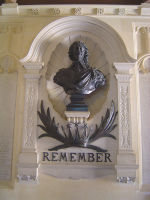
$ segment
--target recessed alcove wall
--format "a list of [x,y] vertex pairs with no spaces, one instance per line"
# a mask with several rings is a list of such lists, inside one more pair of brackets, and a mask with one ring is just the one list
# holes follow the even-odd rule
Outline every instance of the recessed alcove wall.
[[[106,86],[100,89],[95,93],[86,97],[86,101],[89,106],[90,116],[88,120],[88,126],[93,126],[93,132],[95,129],[96,124],[100,124],[101,119],[106,113],[107,108],[110,108],[111,102],[113,99],[117,111],[118,99],[117,90],[117,81],[115,75],[116,72],[113,66],[114,54],[113,56],[112,48],[106,39],[97,36],[92,33],[86,31],[86,27],[85,30],[80,31],[76,30],[58,36],[57,40],[51,41],[46,50],[43,56],[43,60],[45,67],[42,72],[42,76],[39,83],[39,98],[38,109],[40,109],[40,101],[44,99],[44,103],[45,109],[50,106],[51,116],[55,118],[55,122],[65,126],[67,122],[64,112],[69,101],[69,96],[64,92],[63,88],[57,85],[53,82],[53,78],[56,72],[60,69],[69,67],[72,64],[68,56],[68,51],[71,44],[75,41],[80,41],[84,42],[88,49],[89,55],[89,63],[91,67],[96,68],[102,71],[106,77],[107,81]],[[94,144],[102,147],[112,152],[113,157],[113,161],[112,165],[114,168],[114,164],[116,161],[116,156],[118,143],[118,139],[116,141],[108,138],[104,138],[101,140],[97,140]],[[45,138],[38,140],[38,151],[40,152],[45,151],[49,148],[59,144],[58,142],[50,138],[44,139]],[[61,177],[61,169],[57,176],[55,170],[51,169],[49,173],[59,177]],[[117,139],[118,137],[118,126],[112,133]],[[42,130],[38,129],[38,135],[42,134]],[[48,171],[43,169],[42,165],[40,171],[44,172]],[[80,149],[80,151],[85,152],[90,152],[88,149],[88,151]],[[78,151],[71,149],[65,151]],[[40,119],[37,123],[41,124]],[[82,170],[78,171],[82,174]],[[102,175],[98,171],[99,176]],[[83,175],[87,178],[87,174]],[[69,175],[73,177],[73,173]],[[75,170],[72,171],[76,174]],[[117,118],[116,121],[117,124]]]
[[114,92],[114,97],[112,95],[112,99],[118,95],[116,93],[117,89],[116,88],[115,79],[114,83],[111,82],[114,77],[114,73],[111,72],[116,70],[110,68],[112,68],[112,62],[110,58],[108,56],[103,48],[103,46],[101,50],[100,44],[96,41],[94,41],[84,33],[80,32],[80,34],[78,33],[74,33],[70,34],[62,40],[62,42],[57,45],[55,49],[50,56],[49,60],[46,67],[47,67],[46,76],[46,86],[49,98],[49,99],[52,103],[55,110],[58,113],[64,118],[65,118],[64,112],[66,108],[64,107],[70,102],[69,97],[64,91],[62,87],[60,87],[53,82],[53,78],[55,74],[58,70],[62,68],[66,68],[70,66],[71,62],[68,55],[68,50],[70,45],[75,41],[80,41],[84,42],[88,49],[89,55],[89,63],[93,68],[97,68],[103,72],[107,79],[107,83],[105,87],[100,89],[98,92],[92,95],[87,95],[86,99],[87,103],[89,106],[90,115],[90,119],[92,119],[102,108],[103,104],[107,102],[107,96],[109,91],[113,89],[111,87],[112,85],[114,89],[113,94]]
[[[93,67],[99,68],[107,77],[107,84],[105,94],[103,90],[87,99],[89,103],[89,107],[91,111],[90,120],[101,110],[103,114],[109,104],[110,105],[111,100],[117,101],[117,87],[115,75],[115,70],[113,67],[113,62],[118,62],[133,61],[127,54],[125,47],[122,41],[115,31],[109,26],[90,17],[80,17],[78,16],[74,17],[67,17],[57,21],[59,23],[51,23],[52,33],[49,33],[49,37],[45,35],[45,41],[41,47],[46,44],[45,51],[40,52],[43,54],[38,56],[38,60],[44,63],[43,77],[46,75],[47,82],[45,83],[49,91],[49,98],[55,110],[60,116],[64,118],[64,114],[65,106],[68,103],[69,99],[64,93],[62,88],[58,87],[54,84],[52,79],[54,75],[58,69],[69,66],[71,62],[69,61],[68,54],[68,50],[69,46],[72,42],[76,40],[80,40],[84,41],[88,48],[89,52],[89,64]],[[43,91],[45,86],[43,85],[41,90],[43,94]],[[101,109],[103,104],[103,111]],[[95,121],[97,118],[95,116]],[[42,93],[41,97],[43,97]],[[33,57],[34,60],[34,54]]]

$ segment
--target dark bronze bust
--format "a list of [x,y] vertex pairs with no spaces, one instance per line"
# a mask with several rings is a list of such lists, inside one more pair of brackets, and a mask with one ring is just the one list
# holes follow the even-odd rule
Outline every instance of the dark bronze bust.
[[61,69],[58,71],[54,77],[54,82],[59,85],[62,86],[67,94],[72,95],[78,94],[79,95],[86,95],[91,93],[97,89],[98,88],[105,85],[106,80],[105,77],[102,72],[89,66],[88,61],[88,50],[84,43],[80,41],[76,41],[70,46],[68,54],[71,60],[73,61],[70,67]]

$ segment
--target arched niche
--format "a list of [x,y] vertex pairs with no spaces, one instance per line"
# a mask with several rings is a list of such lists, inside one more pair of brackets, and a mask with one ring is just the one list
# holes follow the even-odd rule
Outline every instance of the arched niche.
[[[108,84],[110,88],[109,91],[111,91],[115,84],[112,77],[115,73],[115,71],[112,67],[114,62],[132,62],[134,61],[128,54],[125,46],[122,40],[115,30],[105,23],[101,21],[91,17],[77,16],[72,16],[68,17],[62,18],[51,23],[41,30],[34,40],[26,57],[20,60],[24,65],[24,66],[29,64],[35,66],[36,64],[40,65],[44,67],[43,72],[44,76],[47,75],[47,80],[49,80],[47,84],[48,91],[51,103],[55,110],[59,115],[64,118],[63,112],[64,114],[65,105],[69,101],[64,92],[63,94],[61,87],[59,93],[57,85],[53,85],[53,77],[57,70],[64,67],[68,67],[70,63],[68,56],[68,49],[72,42],[76,40],[80,40],[84,42],[87,46],[89,51],[89,64],[93,67],[99,68],[100,70],[104,71],[104,73],[110,80]],[[88,101],[90,105],[91,113],[90,117],[94,117],[100,110],[105,101],[110,98],[101,98],[102,103],[98,101],[102,95],[99,94],[97,96],[93,97]],[[53,92],[56,86],[58,93]],[[111,92],[105,95],[114,96]],[[41,89],[44,92],[45,83]],[[62,101],[62,97],[67,100],[66,102]],[[46,94],[41,94],[41,96],[45,96],[46,99]],[[62,93],[61,99],[58,97]],[[103,105],[104,110],[107,109]],[[106,105],[109,103],[105,103]]]
[[49,24],[44,28],[41,30],[32,43],[28,53],[26,57],[22,59],[21,58],[21,63],[24,64],[29,62],[32,63],[42,63],[45,61],[44,58],[46,52],[49,45],[51,45],[51,51],[53,51],[57,45],[66,35],[70,35],[70,33],[79,32],[83,32],[81,31],[88,33],[94,37],[96,37],[101,41],[104,46],[107,45],[111,48],[112,53],[114,60],[114,62],[133,62],[133,60],[128,54],[125,46],[122,39],[120,37],[115,30],[105,23],[97,19],[91,17],[77,16],[69,16],[71,17],[67,17],[59,19]]
[[[21,153],[19,163],[20,163],[18,172],[20,181],[25,179],[33,181],[37,179],[38,164],[37,155],[37,137],[36,139],[37,131],[37,107],[39,102],[42,98],[46,99],[47,105],[51,104],[46,97],[46,90],[44,89],[46,82],[52,74],[51,72],[55,73],[57,68],[62,68],[61,64],[67,64],[70,62],[65,63],[61,62],[59,66],[53,69],[50,63],[52,59],[56,61],[57,54],[59,51],[60,61],[67,53],[67,49],[72,42],[76,40],[81,40],[85,42],[92,56],[89,58],[92,66],[92,60],[95,61],[99,55],[102,55],[102,63],[107,63],[108,73],[110,74],[109,91],[104,100],[104,105],[101,110],[101,116],[112,99],[117,103],[120,98],[120,91],[115,78],[115,69],[112,67],[115,62],[115,66],[122,79],[119,78],[118,84],[123,83],[127,86],[127,90],[123,91],[128,98],[129,93],[128,92],[130,72],[134,65],[134,61],[128,54],[125,46],[121,38],[113,28],[101,21],[92,17],[78,16],[70,16],[54,21],[41,30],[34,40],[26,57],[20,60],[26,70],[25,78],[26,80],[26,86],[24,114],[23,145],[22,146],[23,152]],[[119,129],[121,132],[122,124],[127,122],[121,122],[122,114],[128,116],[126,119],[129,124],[129,103],[128,101],[126,113],[119,113]],[[64,119],[60,117],[59,112],[55,112],[55,109],[52,104],[50,107],[55,117],[63,123],[64,123]],[[129,152],[132,148],[132,144],[122,144],[124,152],[127,152],[126,147]],[[131,132],[129,128],[127,135],[131,138]],[[95,112],[93,121],[98,118]],[[24,161],[27,167],[22,168]],[[40,75],[42,75],[42,77],[39,82]],[[101,65],[99,62],[98,65]],[[122,140],[118,138],[118,140]],[[100,66],[93,66],[98,67]]]

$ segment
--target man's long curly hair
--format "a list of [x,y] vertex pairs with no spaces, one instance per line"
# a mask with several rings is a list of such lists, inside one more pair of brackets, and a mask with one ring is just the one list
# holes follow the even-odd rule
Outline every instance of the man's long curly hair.
[[80,41],[76,41],[70,46],[69,50],[68,55],[69,53],[69,57],[73,62],[74,60],[74,55],[73,50],[75,46],[75,45],[79,45],[83,47],[84,47],[84,52],[85,50],[84,55],[84,56],[83,60],[85,64],[88,64],[88,50],[84,43]]

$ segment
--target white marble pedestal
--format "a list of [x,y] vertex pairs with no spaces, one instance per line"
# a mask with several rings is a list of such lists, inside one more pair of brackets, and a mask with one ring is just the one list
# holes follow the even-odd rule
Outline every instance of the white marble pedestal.
[[70,123],[86,123],[88,118],[89,118],[90,114],[90,112],[88,111],[65,111],[65,114],[67,118],[67,121]]

